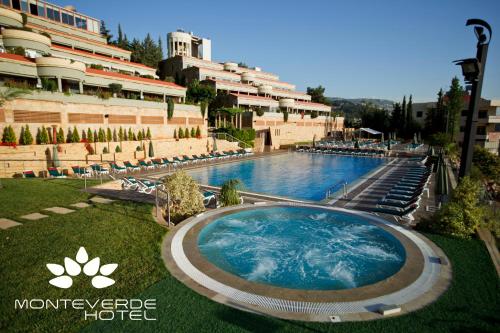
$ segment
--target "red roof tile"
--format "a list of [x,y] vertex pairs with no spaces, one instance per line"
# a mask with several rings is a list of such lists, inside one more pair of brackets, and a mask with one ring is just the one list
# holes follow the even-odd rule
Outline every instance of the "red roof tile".
[[5,53],[0,53],[0,58],[15,60],[20,61],[32,63],[36,62],[33,59],[27,58],[25,56],[13,54]]

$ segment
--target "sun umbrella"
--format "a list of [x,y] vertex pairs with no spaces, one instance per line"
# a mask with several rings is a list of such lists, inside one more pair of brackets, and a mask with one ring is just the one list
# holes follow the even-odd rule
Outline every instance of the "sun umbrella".
[[57,145],[53,145],[53,166],[56,167],[60,167],[60,161],[58,156],[58,152]]

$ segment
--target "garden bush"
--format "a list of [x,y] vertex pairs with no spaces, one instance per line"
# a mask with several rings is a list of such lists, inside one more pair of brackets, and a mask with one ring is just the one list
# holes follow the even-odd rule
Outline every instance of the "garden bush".
[[236,205],[240,204],[240,197],[238,192],[238,188],[241,186],[241,182],[237,179],[231,179],[222,184],[220,193],[220,197],[219,199],[222,206],[229,206]]
[[[203,203],[203,197],[197,184],[193,178],[183,171],[178,171],[164,179],[165,190],[170,194],[170,205],[171,221],[177,223],[189,217],[199,213],[205,210]],[[165,214],[168,209],[167,195],[163,192],[159,192],[159,195],[165,203],[164,208]]]

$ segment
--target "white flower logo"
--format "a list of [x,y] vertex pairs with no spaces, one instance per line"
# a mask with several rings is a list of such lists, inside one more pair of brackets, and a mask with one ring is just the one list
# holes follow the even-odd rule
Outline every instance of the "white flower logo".
[[[57,264],[48,264],[46,265],[50,272],[56,276],[58,276],[49,281],[50,284],[59,288],[67,289],[71,287],[73,282],[72,276],[78,276],[82,271],[81,265],[85,264],[83,267],[83,273],[88,276],[93,276],[91,283],[95,288],[100,289],[108,287],[114,284],[116,280],[106,277],[114,272],[118,265],[114,263],[100,266],[100,258],[97,257],[89,261],[88,255],[84,247],[80,247],[76,256],[76,261],[65,256],[64,262],[64,266]],[[95,274],[100,273],[100,276]]]

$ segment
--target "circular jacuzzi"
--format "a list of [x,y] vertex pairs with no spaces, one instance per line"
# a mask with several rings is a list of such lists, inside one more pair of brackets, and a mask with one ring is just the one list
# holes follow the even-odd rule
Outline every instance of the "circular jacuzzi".
[[418,309],[435,300],[448,286],[451,275],[451,269],[444,253],[430,241],[411,230],[371,214],[312,204],[289,202],[248,204],[208,211],[186,220],[176,227],[164,240],[163,255],[166,266],[173,275],[195,291],[216,301],[233,307],[289,319],[321,321],[340,320],[363,320],[379,318],[381,309],[385,306],[400,308],[402,313]]
[[405,250],[399,240],[389,232],[362,217],[337,211],[310,207],[263,207],[233,213],[219,217],[202,229],[198,237],[198,247],[201,254],[211,263],[223,270],[249,281],[285,288],[309,290],[337,290],[361,287],[384,280],[398,272],[402,267],[406,258]]

